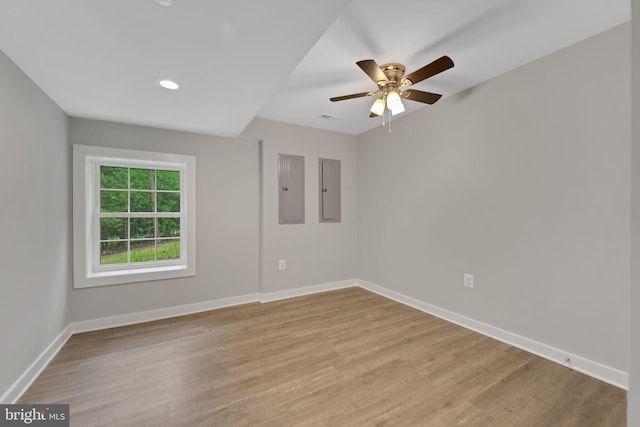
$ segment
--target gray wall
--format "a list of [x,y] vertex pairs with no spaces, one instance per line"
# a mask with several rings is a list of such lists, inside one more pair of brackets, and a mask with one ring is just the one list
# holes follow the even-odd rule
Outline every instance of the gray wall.
[[[0,390],[6,390],[71,320],[78,321],[255,293],[283,291],[357,277],[467,316],[623,370],[629,370],[629,260],[635,261],[632,279],[638,281],[640,233],[636,223],[630,240],[630,202],[634,203],[634,219],[640,209],[640,183],[630,199],[630,66],[629,25],[624,25],[394,122],[392,135],[382,128],[357,137],[257,119],[247,128],[240,140],[81,119],[70,119],[12,63],[0,53],[0,173],[3,199],[20,202],[3,204],[2,219],[9,224],[0,254],[2,293],[0,300],[0,342],[12,351],[0,351]],[[196,155],[197,163],[198,276],[192,278],[71,290],[70,230],[71,150],[72,143]],[[302,226],[277,224],[277,153],[304,155],[306,160],[306,223]],[[342,224],[318,223],[318,157],[342,160]],[[631,375],[630,424],[638,418],[638,375]],[[634,286],[631,299],[634,325],[639,325],[640,299]],[[472,291],[461,286],[463,272],[475,273],[476,287]],[[634,183],[640,182],[637,149],[634,153]],[[640,354],[637,332],[634,328],[633,355]],[[277,271],[277,259],[287,259],[287,271]],[[258,138],[263,140],[260,166]],[[640,32],[634,24],[634,41]]]
[[[356,278],[357,204],[357,140],[352,136],[256,118],[243,133],[243,137],[262,140],[262,248],[261,279],[262,292],[268,293]],[[278,157],[279,153],[305,156],[305,224],[278,225]],[[341,160],[342,185],[342,223],[319,223],[318,188],[318,158],[328,158]],[[278,270],[278,259],[286,259],[287,269],[283,271]]]
[[68,118],[48,97],[0,51],[0,190],[2,203],[0,214],[3,229],[0,250],[0,373],[0,394],[4,393],[62,331],[69,322],[69,293],[71,285],[71,258],[70,151],[67,146],[67,134]]
[[258,288],[259,238],[259,203],[258,142],[173,131],[83,119],[71,118],[70,123],[70,143],[192,155],[196,156],[197,272],[196,277],[72,290],[73,321],[79,321],[256,293]]
[[631,343],[630,390],[628,394],[628,426],[640,426],[640,0],[632,0],[632,36],[631,40],[632,48],[632,155],[632,163],[631,200],[632,206],[631,229],[631,296],[630,300],[631,320],[631,333],[630,337]]
[[[629,297],[630,163],[630,79],[629,24],[625,24],[396,121],[391,134],[381,128],[359,136],[358,166],[359,198],[359,276],[364,280],[503,329],[627,372],[629,365]],[[464,272],[475,274],[475,289],[463,287]]]

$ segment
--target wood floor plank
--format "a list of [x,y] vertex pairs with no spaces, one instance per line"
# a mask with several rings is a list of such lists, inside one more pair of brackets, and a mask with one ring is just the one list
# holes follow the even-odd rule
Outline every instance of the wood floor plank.
[[626,394],[621,390],[536,356],[356,287],[263,304],[255,303],[141,324],[74,335],[20,400],[20,403],[70,403],[71,426],[352,426],[369,425],[418,426],[517,426],[622,427],[626,422]]

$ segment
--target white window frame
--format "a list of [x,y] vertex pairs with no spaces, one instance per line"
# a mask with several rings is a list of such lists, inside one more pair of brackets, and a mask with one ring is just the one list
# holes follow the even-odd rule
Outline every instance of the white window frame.
[[[74,288],[81,288],[194,276],[196,272],[196,228],[195,205],[195,157],[191,156],[154,152],[150,152],[81,145],[73,145],[73,186],[74,274]],[[176,260],[153,261],[137,263],[100,265],[100,169],[101,165],[134,168],[157,169],[167,169],[180,171],[181,179],[180,198],[181,238],[180,259]],[[127,213],[131,218],[139,215]]]

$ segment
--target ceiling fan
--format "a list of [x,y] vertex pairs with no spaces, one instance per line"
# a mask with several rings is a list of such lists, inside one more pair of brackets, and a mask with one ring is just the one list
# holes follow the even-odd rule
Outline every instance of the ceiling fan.
[[442,95],[413,89],[404,89],[453,67],[455,63],[447,56],[443,56],[423,67],[405,76],[405,66],[398,63],[390,63],[379,66],[373,59],[359,61],[355,63],[377,84],[378,88],[375,92],[371,91],[329,98],[333,102],[368,96],[381,95],[372,105],[370,117],[380,116],[384,113],[385,107],[394,115],[404,112],[405,108],[401,100],[402,98],[428,104],[433,104],[439,100]]

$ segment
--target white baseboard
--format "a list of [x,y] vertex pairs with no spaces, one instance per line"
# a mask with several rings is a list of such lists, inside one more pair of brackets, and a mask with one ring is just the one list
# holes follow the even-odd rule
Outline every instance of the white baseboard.
[[[437,317],[519,348],[544,358],[575,370],[625,390],[628,390],[629,374],[619,370],[568,352],[495,327],[407,296],[363,280],[358,280],[358,285],[365,289]],[[571,359],[569,363],[565,362],[567,358]]]
[[[15,402],[28,388],[63,346],[72,334],[92,331],[174,317],[255,302],[265,303],[290,298],[357,286],[393,300],[519,348],[593,377],[628,391],[629,374],[619,370],[492,326],[362,280],[348,280],[268,293],[259,293],[141,312],[70,323],[51,343],[7,391],[0,398],[2,404]],[[564,361],[567,357],[572,361],[568,366]]]
[[87,332],[169,318],[212,310],[254,302],[259,302],[263,303],[321,292],[357,286],[356,279],[317,285],[270,293],[252,294],[191,304],[176,306],[141,312],[75,322],[71,324],[73,333]]
[[240,296],[202,302],[146,311],[102,318],[80,321],[71,323],[73,333],[79,333],[135,324],[202,312],[233,306],[256,302],[260,301],[259,294],[250,294]]
[[267,293],[260,294],[260,301],[263,303],[285,299],[317,293],[340,289],[358,286],[356,278],[355,279],[347,280],[311,286],[291,289],[290,290]]
[[23,373],[5,393],[0,398],[0,404],[10,404],[15,402],[31,385],[64,345],[72,334],[72,329],[70,323],[49,345]]
[[72,334],[99,330],[163,319],[256,302],[262,303],[333,290],[357,286],[357,281],[353,279],[344,281],[330,283],[277,292],[260,294],[258,293],[165,308],[121,315],[74,322],[69,323],[65,329],[56,337],[42,353],[0,398],[0,404],[13,403],[25,392],[64,345]]

